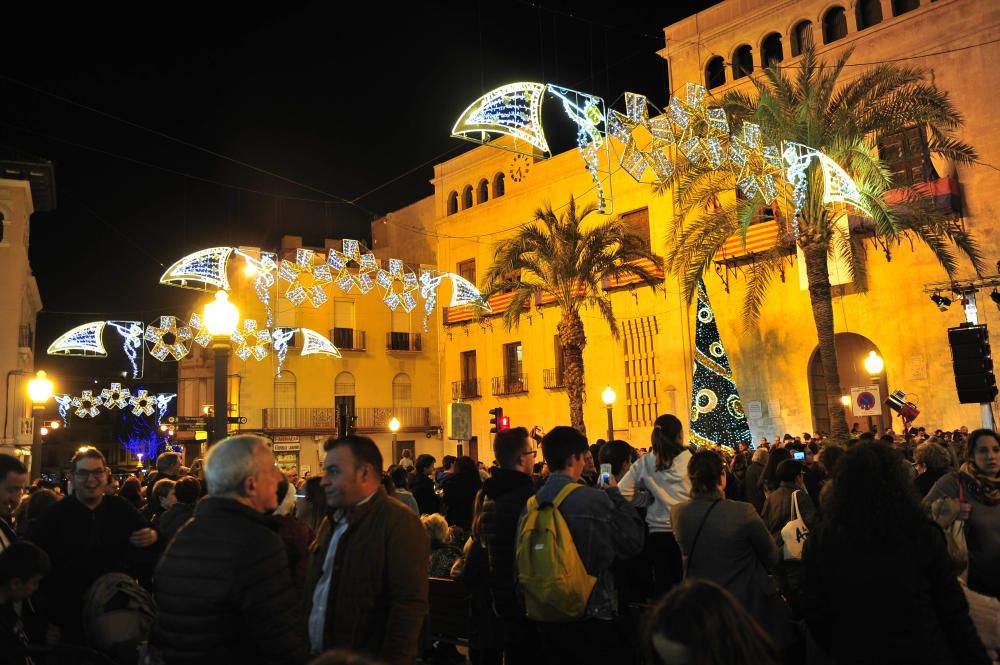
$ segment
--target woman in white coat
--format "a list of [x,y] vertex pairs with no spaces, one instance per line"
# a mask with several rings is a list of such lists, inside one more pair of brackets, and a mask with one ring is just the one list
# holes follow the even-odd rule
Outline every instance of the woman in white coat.
[[648,504],[646,519],[648,530],[644,553],[652,569],[654,598],[659,598],[683,579],[683,567],[681,551],[672,532],[671,507],[690,500],[691,484],[687,469],[692,453],[684,446],[682,422],[674,415],[664,414],[656,418],[651,437],[652,451],[639,459],[619,482],[619,489],[623,496],[640,506],[648,503],[645,498],[639,499],[639,490],[645,490],[652,503]]

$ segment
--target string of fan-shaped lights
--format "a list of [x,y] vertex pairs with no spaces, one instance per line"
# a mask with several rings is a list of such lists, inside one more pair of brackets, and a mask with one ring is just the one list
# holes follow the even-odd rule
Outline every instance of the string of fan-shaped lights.
[[657,183],[667,183],[675,171],[675,160],[679,158],[696,165],[704,162],[714,169],[730,169],[739,188],[744,197],[770,205],[790,188],[793,212],[792,230],[798,232],[798,217],[805,202],[808,167],[816,159],[823,175],[825,204],[849,204],[863,211],[867,211],[856,184],[838,164],[817,149],[790,141],[783,141],[781,147],[762,143],[760,125],[744,121],[736,134],[731,131],[724,109],[712,105],[705,86],[687,82],[684,101],[673,95],[666,112],[652,119],[649,115],[649,102],[644,95],[625,92],[625,114],[613,109],[605,115],[603,99],[550,84],[523,82],[499,87],[478,98],[460,116],[452,131],[453,136],[488,145],[489,134],[507,135],[518,141],[524,141],[535,149],[532,154],[550,153],[541,122],[541,101],[546,91],[562,101],[565,112],[578,126],[578,145],[586,165],[597,185],[599,210],[605,211],[605,197],[597,171],[597,150],[609,143],[604,140],[608,134],[625,146],[618,158],[620,166],[638,182],[646,182],[648,172]]
[[136,416],[152,416],[156,413],[156,424],[160,424],[171,402],[177,395],[173,393],[150,393],[145,389],[140,389],[134,394],[120,383],[114,382],[99,392],[92,390],[82,390],[79,395],[59,394],[52,395],[58,406],[58,412],[65,425],[69,426],[69,418],[71,413],[82,419],[95,418],[101,413],[102,409],[110,411],[114,410],[129,411]]
[[[344,295],[356,291],[364,296],[379,286],[383,303],[392,311],[399,309],[410,312],[417,307],[417,295],[424,299],[424,331],[428,330],[428,320],[436,304],[438,290],[443,280],[450,279],[452,284],[451,306],[473,305],[487,311],[492,310],[475,285],[456,274],[422,269],[419,276],[399,259],[390,259],[383,269],[372,252],[362,253],[359,241],[344,239],[341,250],[331,249],[326,255],[304,248],[297,249],[293,260],[279,259],[271,252],[255,254],[231,247],[209,248],[187,255],[168,268],[160,279],[161,284],[201,290],[230,290],[227,265],[234,254],[244,259],[246,275],[254,277],[254,291],[266,309],[267,318],[263,326],[253,319],[243,320],[232,336],[235,355],[245,361],[251,358],[261,362],[274,352],[279,376],[294,335],[299,332],[303,340],[300,356],[316,355],[340,358],[341,353],[328,338],[308,327],[273,327],[272,291],[276,289],[293,307],[307,306],[318,308],[328,300],[327,288],[337,287]],[[164,315],[147,324],[137,321],[94,321],[77,326],[57,338],[48,348],[48,354],[90,357],[108,357],[103,337],[106,327],[113,327],[122,338],[123,348],[131,363],[134,378],[141,376],[140,362],[144,357],[139,351],[144,341],[149,355],[162,362],[179,361],[188,355],[195,344],[206,348],[211,341],[211,335],[199,314],[192,314],[187,321],[171,315]]]

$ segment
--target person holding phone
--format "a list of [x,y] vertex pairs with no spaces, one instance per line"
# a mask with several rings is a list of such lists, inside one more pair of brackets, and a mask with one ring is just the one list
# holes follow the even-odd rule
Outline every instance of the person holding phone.
[[[794,459],[788,459],[777,464],[775,478],[779,484],[777,488],[768,494],[761,515],[763,520],[772,536],[778,544],[782,543],[782,530],[790,520],[793,499],[797,501],[798,510],[807,528],[811,530],[816,522],[817,510],[804,486],[804,475],[805,467],[802,462]],[[800,560],[782,560],[774,570],[776,579],[785,597],[789,599],[791,607],[798,613],[801,609],[802,569]]]
[[649,530],[644,553],[652,565],[653,581],[650,596],[657,599],[681,581],[683,573],[681,551],[673,534],[670,508],[690,499],[691,484],[687,469],[692,453],[684,444],[682,422],[673,414],[662,414],[655,420],[651,438],[653,454],[642,457],[632,466],[619,483],[619,488],[623,496],[637,505],[636,499],[639,491],[644,489],[652,499],[646,514],[646,522]]

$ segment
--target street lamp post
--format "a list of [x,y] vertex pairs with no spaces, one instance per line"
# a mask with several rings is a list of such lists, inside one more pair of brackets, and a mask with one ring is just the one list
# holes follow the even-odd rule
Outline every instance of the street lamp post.
[[[881,388],[880,378],[884,367],[884,359],[873,350],[865,358],[863,362],[865,368],[869,375],[871,382]],[[872,417],[868,415],[869,429],[872,430]]]
[[228,372],[228,361],[231,337],[237,326],[239,318],[239,312],[235,305],[228,300],[228,293],[221,290],[215,294],[215,299],[204,307],[204,321],[209,333],[213,336],[214,362],[214,434],[216,441],[226,437],[228,424],[228,396],[227,392]]
[[602,400],[606,407],[607,413],[607,419],[608,423],[607,428],[607,441],[610,442],[614,440],[614,436],[613,413],[612,414],[613,405],[616,399],[616,394],[610,386],[609,384],[602,393]]
[[394,458],[398,455],[397,446],[397,434],[401,425],[399,420],[395,416],[389,421],[388,426],[392,434],[392,454]]
[[46,377],[45,371],[39,370],[35,378],[28,382],[27,388],[29,397],[32,401],[33,431],[33,436],[30,465],[30,478],[37,478],[40,474],[42,416],[47,402],[51,398],[53,391],[53,382]]

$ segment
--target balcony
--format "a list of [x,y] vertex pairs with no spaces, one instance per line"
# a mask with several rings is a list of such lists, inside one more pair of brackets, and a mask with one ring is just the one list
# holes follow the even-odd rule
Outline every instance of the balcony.
[[551,369],[543,369],[543,385],[545,389],[551,389],[555,390],[560,389],[565,389],[566,386],[565,381],[564,370],[561,368],[555,368]]
[[366,336],[365,331],[352,328],[335,328],[330,331],[330,338],[334,346],[341,351],[351,351],[358,352],[366,350]]
[[392,352],[418,352],[422,351],[422,338],[420,333],[390,332],[386,334],[386,350]]
[[267,430],[335,430],[335,410],[331,408],[263,408],[262,429]]
[[503,396],[527,393],[527,377],[523,375],[516,375],[496,377],[492,377],[492,395],[497,396]]
[[465,399],[475,399],[481,397],[479,378],[473,378],[452,382],[452,400]]
[[[268,408],[262,410],[262,429],[266,431],[289,430],[308,432],[334,433],[337,429],[336,410],[332,408]],[[356,432],[387,430],[389,421],[394,416],[400,420],[403,431],[430,427],[430,409],[426,407],[359,407],[354,410]]]

